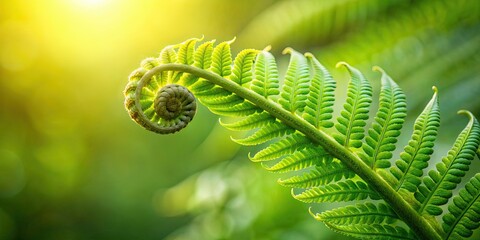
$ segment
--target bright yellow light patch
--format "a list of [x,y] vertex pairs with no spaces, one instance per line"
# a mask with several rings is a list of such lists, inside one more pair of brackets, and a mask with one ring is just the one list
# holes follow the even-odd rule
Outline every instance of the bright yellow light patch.
[[106,2],[106,0],[72,0],[76,5],[84,7],[92,8],[101,6],[105,4]]

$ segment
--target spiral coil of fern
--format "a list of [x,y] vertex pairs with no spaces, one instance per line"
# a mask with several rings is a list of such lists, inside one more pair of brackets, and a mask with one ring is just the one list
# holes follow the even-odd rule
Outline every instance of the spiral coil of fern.
[[[130,76],[131,82],[127,86],[125,90],[126,97],[125,106],[133,120],[148,130],[162,134],[169,134],[177,132],[186,127],[193,118],[196,112],[196,101],[194,96],[186,87],[176,84],[167,84],[160,88],[154,96],[147,91],[147,95],[144,88],[154,80],[152,74],[144,74],[144,69],[139,69]],[[136,81],[140,77],[138,81]]]

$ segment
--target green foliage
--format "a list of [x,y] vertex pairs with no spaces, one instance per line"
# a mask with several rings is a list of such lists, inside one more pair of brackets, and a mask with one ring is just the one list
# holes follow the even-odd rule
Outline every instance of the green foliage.
[[341,61],[337,66],[346,66],[352,78],[348,86],[347,98],[344,106],[344,110],[342,110],[340,115],[337,120],[338,121],[335,127],[340,134],[334,134],[335,139],[341,144],[347,147],[359,148],[363,145],[361,140],[364,138],[364,127],[369,116],[369,107],[371,102],[372,90],[370,84],[362,74],[356,69]]
[[435,94],[415,122],[414,129],[411,139],[400,155],[401,159],[396,161],[396,166],[391,168],[391,172],[395,177],[399,181],[395,183],[396,189],[405,189],[411,192],[415,192],[419,184],[420,184],[423,173],[423,169],[427,167],[430,156],[433,152],[433,148],[440,122],[437,93],[435,91]]
[[392,153],[395,149],[395,144],[400,133],[406,114],[406,107],[405,96],[403,92],[393,80],[385,73],[383,73],[382,80],[382,88],[380,93],[379,108],[371,127],[368,131],[368,135],[365,139],[365,143],[363,149],[366,155],[362,155],[365,162],[373,168],[387,168],[391,166],[389,161],[392,157]]
[[305,54],[310,65],[311,77],[309,92],[307,99],[305,112],[303,118],[316,127],[319,128],[323,127],[328,128],[333,126],[333,122],[331,120],[333,111],[334,97],[334,92],[336,84],[333,78],[324,66],[310,53]]
[[472,235],[472,231],[476,229],[480,226],[480,174],[477,173],[465,186],[465,188],[460,190],[459,195],[454,197],[452,203],[448,205],[448,213],[442,217],[444,222],[442,226],[446,234],[446,238],[459,239],[463,237],[468,237]]
[[398,220],[396,213],[390,208],[386,204],[380,203],[377,205],[372,203],[364,203],[342,207],[324,212],[319,214],[312,214],[315,219],[328,223],[339,225],[347,225],[363,223],[364,224],[380,224],[384,223],[391,224]]
[[335,225],[328,223],[324,223],[333,230],[349,236],[365,239],[369,238],[380,239],[416,239],[414,235],[406,230],[405,228],[397,226],[393,226],[384,224],[367,224],[345,225]]
[[250,158],[272,172],[288,173],[288,177],[278,181],[282,185],[291,187],[293,197],[305,203],[365,201],[373,202],[358,203],[313,215],[335,231],[358,238],[397,239],[456,239],[460,236],[469,236],[479,225],[469,222],[480,217],[475,204],[478,194],[478,179],[472,179],[450,205],[443,223],[437,223],[433,217],[442,213],[441,207],[448,203],[478,150],[480,139],[480,127],[474,116],[465,110],[460,112],[468,115],[470,120],[467,126],[460,134],[453,147],[428,175],[423,176],[423,170],[428,164],[439,124],[439,113],[436,87],[433,97],[415,123],[412,138],[393,167],[390,167],[396,145],[406,114],[405,95],[396,83],[380,68],[376,67],[382,74],[379,108],[369,130],[365,133],[373,93],[370,83],[360,71],[343,62],[336,65],[346,67],[351,77],[347,90],[347,97],[336,123],[332,121],[335,82],[328,71],[309,53],[303,55],[288,47],[284,52],[290,54],[290,61],[283,81],[279,81],[277,65],[268,48],[261,51],[248,49],[240,52],[233,60],[230,45],[233,41],[223,42],[214,47],[213,41],[204,43],[197,48],[193,47],[200,39],[191,39],[162,51],[159,59],[151,58],[132,74],[125,90],[125,105],[133,120],[149,130],[162,133],[178,124],[184,126],[189,123],[181,111],[169,121],[162,119],[153,103],[170,83],[179,83],[186,89],[170,94],[172,99],[167,99],[165,108],[172,111],[190,104],[176,99],[185,99],[184,94],[192,94],[212,112],[228,118],[221,120],[221,124],[230,130],[247,131],[245,137],[233,141],[247,146],[264,144],[262,149]]
[[[480,109],[479,105],[475,100],[479,93],[477,89],[469,89],[468,85],[478,83],[478,73],[475,66],[479,65],[478,53],[480,49],[479,13],[480,1],[464,0],[454,1],[446,0],[392,1],[366,0],[360,2],[355,0],[333,1],[285,0],[277,3],[272,7],[266,10],[250,22],[239,37],[245,40],[245,46],[262,46],[266,44],[280,45],[286,42],[294,44],[296,48],[312,50],[325,64],[332,65],[337,61],[347,59],[350,64],[366,68],[374,64],[379,65],[386,69],[395,69],[395,78],[409,94],[408,102],[410,109],[421,109],[424,105],[423,91],[434,82],[442,89],[442,95],[452,100],[443,103],[443,109],[455,109],[462,104],[477,113]],[[453,113],[442,117],[443,123],[458,125]]]
[[459,112],[466,114],[470,117],[470,121],[463,131],[459,135],[450,151],[448,151],[448,155],[442,158],[442,162],[438,163],[435,170],[429,171],[428,176],[423,177],[423,184],[418,187],[419,191],[415,192],[415,197],[421,204],[420,213],[427,212],[433,215],[440,215],[442,212],[441,206],[447,203],[452,196],[452,192],[461,181],[469,169],[469,165],[475,156],[475,152],[479,147],[480,139],[480,126],[478,122],[471,113],[464,111]]

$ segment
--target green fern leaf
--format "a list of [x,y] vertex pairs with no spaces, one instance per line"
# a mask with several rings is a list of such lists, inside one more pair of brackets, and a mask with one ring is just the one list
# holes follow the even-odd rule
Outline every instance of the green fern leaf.
[[326,69],[311,53],[304,54],[308,61],[312,73],[312,77],[308,96],[306,102],[305,113],[303,118],[319,129],[320,127],[329,128],[333,126],[333,122],[331,120],[333,111],[334,97],[334,92],[336,85],[334,79]]
[[436,170],[431,170],[423,179],[423,185],[420,185],[418,190],[414,195],[417,200],[421,203],[420,214],[425,211],[434,216],[439,215],[443,212],[440,206],[446,204],[452,196],[452,190],[460,183],[462,178],[469,169],[469,165],[475,156],[475,153],[479,146],[480,140],[480,126],[478,122],[470,112],[464,111],[460,111],[458,112],[469,116],[470,120],[468,124],[458,137],[448,155],[441,160],[443,161],[436,165]]
[[[160,59],[159,59],[161,64],[174,63],[177,61],[177,54],[175,50],[174,51],[174,46],[166,46],[160,53]],[[159,84],[161,87],[169,82],[173,82],[171,81],[173,73],[174,72],[170,72],[167,74],[161,74]]]
[[245,49],[240,52],[235,58],[231,76],[230,79],[240,85],[247,85],[252,79],[253,72],[252,69],[253,62],[257,53],[258,53],[258,50],[250,49]]
[[[155,93],[156,89],[164,83],[166,83],[171,79],[166,78],[170,75],[166,74],[163,74],[159,76],[155,76],[145,87],[142,92],[142,94],[144,94],[147,96],[155,96]],[[153,58],[146,58],[148,59],[144,59],[141,63],[142,68],[148,70],[150,70],[160,65],[160,63],[157,59]]]
[[351,77],[348,87],[348,92],[346,101],[344,105],[344,109],[341,113],[337,120],[338,122],[335,127],[339,133],[334,135],[334,137],[342,146],[357,148],[361,147],[362,143],[361,141],[364,137],[364,127],[368,118],[369,108],[371,102],[372,92],[370,84],[360,72],[346,63],[340,62],[336,67],[344,66],[349,70]]
[[[211,40],[203,43],[195,50],[194,55],[194,66],[203,69],[209,69],[211,65],[212,61],[212,56],[214,48],[213,45],[215,42],[215,40]],[[211,88],[215,85],[210,82],[203,79],[199,79],[199,77],[191,74],[188,74],[183,80],[182,84],[186,86],[190,86],[195,83],[195,88],[201,89],[206,87]]]
[[210,68],[212,61],[212,56],[214,48],[213,45],[215,42],[215,40],[210,40],[212,41],[207,41],[203,43],[195,50],[194,59],[194,63],[193,65],[197,67],[202,69],[206,69]]
[[177,60],[177,53],[174,49],[174,46],[166,46],[160,53],[160,62],[163,64],[171,63],[175,63]]
[[245,100],[237,95],[228,92],[224,92],[230,95],[224,95],[221,93],[213,95],[206,95],[201,97],[202,104],[204,104],[209,107],[214,109],[221,108],[228,108],[233,107],[244,102]]
[[337,208],[332,210],[326,211],[322,213],[312,214],[315,219],[319,221],[326,222],[333,224],[337,226],[342,225],[365,224],[380,224],[384,223],[388,224],[392,224],[400,220],[397,215],[389,206],[383,203],[375,204],[367,202],[349,206]]
[[453,198],[453,202],[448,205],[448,213],[443,216],[443,222],[442,227],[446,234],[444,239],[461,239],[470,237],[475,229],[477,229],[480,225],[480,174],[478,173],[466,183],[465,188],[460,190],[459,195]]
[[278,71],[275,59],[272,54],[268,52],[268,48],[260,52],[257,56],[254,67],[255,77],[252,81],[251,89],[255,92],[266,98],[271,96],[275,96],[279,94],[279,88]]
[[293,197],[298,200],[304,202],[308,203],[333,202],[344,201],[363,200],[369,197],[372,199],[379,199],[378,194],[367,186],[364,181],[359,181],[345,180],[347,181],[332,183],[324,186],[312,188],[305,191],[301,193],[296,195],[292,193]]
[[[190,65],[194,63],[194,55],[195,47],[197,42],[203,40],[203,36],[201,39],[196,38],[192,38],[185,41],[173,47],[178,49],[176,55],[175,53],[176,59],[176,63]],[[180,80],[184,73],[182,72],[172,72],[170,73],[169,74],[169,78],[168,82],[171,83],[176,83]],[[170,55],[173,60],[173,54],[170,49],[169,54]]]
[[309,70],[306,58],[301,54],[297,52],[290,48],[286,48],[283,52],[283,54],[291,54],[290,62],[287,70],[283,87],[280,96],[279,102],[284,108],[294,114],[297,110],[301,112],[306,105],[305,100],[306,100],[309,87]]
[[251,115],[256,113],[260,111],[256,106],[249,102],[244,101],[238,104],[229,107],[221,106],[223,105],[218,105],[215,107],[212,106],[210,109],[213,113],[223,116],[238,117],[242,117]]
[[297,151],[291,155],[284,158],[280,161],[274,165],[270,167],[263,165],[268,170],[274,172],[285,172],[296,171],[310,167],[316,165],[322,164],[324,160],[326,163],[331,162],[331,156],[326,153],[321,147],[313,147]]
[[231,139],[234,141],[242,145],[256,145],[264,143],[271,140],[275,138],[281,137],[287,134],[292,133],[295,131],[295,130],[277,121],[276,121],[261,128],[257,131],[251,135],[245,138],[241,139]]
[[177,63],[191,65],[194,63],[194,55],[196,43],[203,40],[203,36],[201,39],[195,38],[189,39],[182,43],[178,45],[178,51],[176,55],[177,57]]
[[404,150],[400,155],[401,159],[396,161],[396,165],[390,169],[392,175],[399,181],[395,183],[396,189],[404,189],[410,192],[415,192],[420,184],[423,173],[423,169],[427,167],[430,156],[433,152],[433,148],[440,122],[437,92],[437,88],[433,88],[435,92],[432,98],[423,111],[416,120],[414,126],[414,131],[410,140]]
[[340,162],[333,160],[335,161],[329,162],[324,161],[317,163],[314,169],[301,175],[291,177],[287,179],[283,180],[278,180],[279,184],[287,187],[298,188],[308,188],[322,186],[327,184],[333,181],[337,182],[343,179],[348,179],[352,178],[356,176],[350,169]]
[[233,131],[246,131],[258,128],[265,126],[270,123],[273,123],[276,119],[268,113],[266,112],[261,112],[259,113],[255,113],[251,115],[250,115],[243,119],[236,122],[229,123],[225,123],[221,121],[220,122],[221,125],[226,128]]
[[211,71],[216,74],[217,74],[222,77],[227,77],[231,75],[231,71],[232,57],[230,46],[232,42],[236,39],[234,39],[230,41],[226,41],[219,44],[214,48],[212,55]]
[[364,161],[373,168],[387,168],[391,166],[389,161],[392,157],[392,153],[395,149],[395,145],[406,116],[406,105],[405,96],[403,92],[393,80],[380,68],[377,67],[373,69],[382,72],[382,88],[380,94],[379,108],[372,126],[368,131],[368,135],[366,138],[365,144],[363,144],[363,150],[365,154],[362,154]]
[[387,224],[372,224],[342,225],[337,226],[337,225],[326,222],[326,226],[333,230],[345,235],[357,238],[364,239],[400,239],[413,240],[417,239],[414,235],[403,228],[404,227],[385,225]]
[[310,145],[312,145],[310,140],[302,134],[298,133],[294,133],[281,140],[271,144],[267,147],[255,154],[251,159],[252,161],[256,162],[265,161],[269,161],[293,153],[298,150],[302,149]]

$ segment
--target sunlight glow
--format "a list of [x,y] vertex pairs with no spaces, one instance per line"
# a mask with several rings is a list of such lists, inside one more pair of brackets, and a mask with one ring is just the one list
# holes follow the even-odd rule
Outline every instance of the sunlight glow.
[[74,3],[79,6],[91,8],[98,7],[104,5],[106,2],[106,0],[73,0]]

